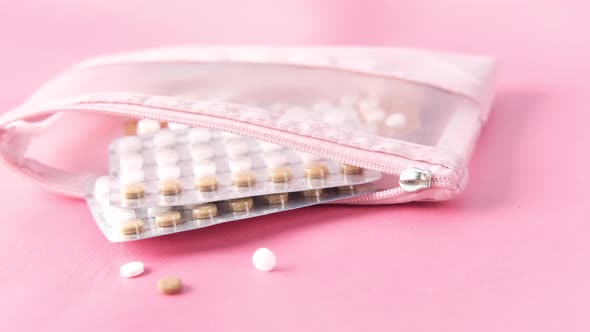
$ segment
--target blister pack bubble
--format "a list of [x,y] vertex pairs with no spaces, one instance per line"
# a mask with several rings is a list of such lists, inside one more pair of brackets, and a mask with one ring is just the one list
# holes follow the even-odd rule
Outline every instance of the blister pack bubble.
[[138,125],[138,132],[147,134],[126,137],[113,141],[109,148],[110,204],[114,206],[133,208],[145,208],[153,206],[179,206],[282,193],[304,191],[343,186],[353,186],[376,181],[382,177],[380,173],[328,160],[277,145],[234,134],[201,128],[180,128],[155,130],[159,124],[143,120]]
[[313,189],[299,192],[281,193],[260,196],[239,198],[200,204],[177,206],[157,206],[129,209],[110,205],[108,195],[109,177],[96,178],[86,183],[86,201],[99,228],[110,242],[122,242],[138,240],[207,227],[229,222],[242,220],[323,203],[327,203],[335,201],[367,194],[375,192],[377,188],[371,184],[350,185],[334,188]]

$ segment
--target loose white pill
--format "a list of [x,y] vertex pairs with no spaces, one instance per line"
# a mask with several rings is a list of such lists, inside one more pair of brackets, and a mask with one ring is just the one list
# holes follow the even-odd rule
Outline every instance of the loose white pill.
[[188,126],[183,124],[175,123],[168,123],[168,128],[171,130],[179,130],[187,128]]
[[94,196],[97,201],[101,202],[106,199],[109,195],[110,191],[109,182],[109,178],[108,176],[104,176],[99,178],[98,178],[95,183],[94,190]]
[[258,248],[254,253],[252,257],[252,261],[254,266],[257,270],[266,272],[271,271],[275,267],[276,263],[276,257],[274,253],[270,250],[266,248]]
[[386,114],[385,113],[381,108],[377,108],[364,112],[365,121],[370,124],[377,124],[384,120]]
[[406,117],[404,114],[400,113],[394,113],[392,114],[386,118],[385,123],[387,127],[392,128],[401,128],[405,126],[406,124]]
[[319,156],[313,154],[302,152],[300,152],[299,155],[301,159],[304,163],[307,163],[315,161],[322,160],[323,158]]
[[172,210],[172,208],[168,206],[154,206],[152,207],[148,207],[147,209],[147,213],[148,217],[150,217],[154,218],[158,215]]
[[134,169],[130,169],[132,170],[122,170],[121,174],[120,175],[120,183],[124,185],[142,182],[144,179],[144,172],[140,170]]
[[157,148],[162,148],[169,147],[173,146],[176,142],[176,137],[174,133],[172,131],[166,130],[167,131],[162,131],[156,134],[153,139],[154,143]]
[[178,166],[174,165],[163,165],[159,167],[158,166],[157,172],[158,178],[161,180],[176,180],[180,178],[181,172],[180,168]]
[[225,147],[226,152],[229,157],[233,157],[241,155],[248,153],[249,148],[247,142],[242,140],[230,140],[232,141],[227,141]]
[[152,134],[156,132],[160,129],[160,122],[155,120],[149,119],[143,119],[137,122],[137,134],[139,135]]
[[270,168],[274,168],[287,164],[288,160],[288,156],[284,153],[278,152],[272,152],[265,155],[265,161],[266,165]]
[[208,161],[201,161],[193,163],[193,172],[194,176],[198,178],[201,177],[205,177],[212,176],[216,175],[216,166],[215,162],[206,160]]
[[121,154],[120,159],[120,165],[121,169],[126,170],[137,170],[142,168],[143,166],[143,158],[140,154],[136,153],[130,153],[126,154]]
[[237,158],[230,159],[229,162],[229,167],[232,173],[238,173],[247,171],[251,170],[252,166],[252,162],[250,158],[248,157],[235,157]]
[[370,98],[366,98],[368,99],[364,99],[359,102],[359,107],[361,111],[369,110],[370,109],[374,109],[379,107],[379,101],[376,99]]
[[189,141],[190,142],[194,144],[199,143],[203,143],[208,142],[211,138],[211,134],[209,130],[204,128],[191,128],[188,132],[187,136]]
[[144,265],[143,263],[138,261],[133,261],[135,262],[129,262],[125,264],[120,267],[120,274],[122,277],[129,278],[135,277],[140,275],[144,273]]
[[118,143],[118,147],[120,152],[136,152],[142,149],[142,143],[140,138],[133,136],[131,137],[127,137],[120,139]]
[[177,163],[179,159],[179,155],[177,151],[173,149],[167,148],[166,149],[162,149],[156,150],[155,155],[156,163],[159,165],[172,165]]
[[268,142],[259,141],[261,142],[259,142],[261,150],[266,152],[270,151],[274,151],[283,149],[284,148],[280,145]]
[[191,155],[194,161],[201,161],[211,159],[214,155],[214,151],[212,147],[208,145],[204,144],[197,144],[199,145],[194,145],[191,149]]

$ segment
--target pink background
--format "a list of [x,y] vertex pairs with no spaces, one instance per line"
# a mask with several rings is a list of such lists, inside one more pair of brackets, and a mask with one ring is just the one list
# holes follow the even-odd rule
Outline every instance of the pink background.
[[[140,2],[63,0],[50,2],[4,0],[0,7],[0,105],[4,111],[18,104],[40,84],[66,66],[93,54],[180,43],[331,44],[401,45],[494,55],[502,60],[497,99],[471,164],[472,181],[461,198],[448,203],[374,207],[323,206],[136,243],[111,244],[100,234],[83,202],[52,195],[1,168],[3,225],[0,229],[0,324],[3,330],[118,331],[130,330],[245,331],[589,331],[590,327],[590,222],[588,142],[590,55],[588,1],[513,0],[315,1],[144,1]],[[263,245],[275,251],[279,259],[278,270],[268,274],[256,272],[249,261],[253,251]],[[158,277],[176,274],[184,279],[187,291],[176,297],[161,297],[154,289]],[[118,277],[118,267],[129,260],[142,260],[150,269],[144,276],[131,280]]]

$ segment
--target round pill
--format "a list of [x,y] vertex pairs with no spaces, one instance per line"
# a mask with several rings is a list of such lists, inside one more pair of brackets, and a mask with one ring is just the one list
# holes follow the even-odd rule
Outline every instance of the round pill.
[[102,201],[108,197],[110,192],[110,186],[109,182],[110,180],[108,176],[104,176],[97,179],[94,186],[94,196],[97,201]]
[[172,130],[179,130],[187,128],[188,126],[183,124],[175,123],[168,123],[168,128]]
[[386,114],[385,113],[382,109],[378,108],[376,109],[372,109],[363,113],[366,122],[370,124],[377,124],[384,120]]
[[195,188],[200,191],[203,192],[208,192],[213,191],[218,189],[219,185],[219,183],[217,177],[213,176],[204,176],[206,177],[201,177],[196,179],[195,182]]
[[158,166],[157,172],[158,178],[161,180],[176,180],[180,178],[181,172],[180,168],[178,166],[174,165],[163,165],[159,167]]
[[347,164],[341,164],[342,172],[347,175],[355,175],[362,174],[363,172],[363,168],[360,167]]
[[125,208],[111,206],[108,201],[104,201],[102,209],[105,218],[108,222],[112,224],[116,224],[124,222],[128,220],[134,219],[136,215],[134,210]]
[[142,219],[137,218],[129,220],[128,220],[116,226],[120,234],[125,235],[134,235],[143,232],[144,228],[144,222]]
[[178,211],[170,211],[159,214],[155,218],[155,220],[156,226],[161,227],[172,227],[182,223],[183,222],[181,213]]
[[323,158],[319,156],[313,154],[301,152],[300,151],[299,155],[301,159],[304,163],[314,162],[315,161],[322,160]]
[[314,198],[322,196],[324,192],[323,189],[314,189],[312,190],[307,190],[302,192],[302,195],[307,198]]
[[137,170],[142,168],[143,166],[143,158],[140,154],[136,153],[130,153],[126,154],[122,154],[120,157],[120,165],[121,169],[126,170]]
[[226,142],[225,147],[226,152],[229,157],[233,157],[241,155],[248,153],[249,147],[248,148],[248,143],[242,140],[233,140]]
[[216,173],[217,168],[215,162],[207,160],[208,161],[202,161],[194,162],[192,166],[193,168],[193,175],[196,177],[214,176]]
[[199,145],[194,145],[191,149],[191,155],[194,161],[199,161],[211,159],[214,155],[214,151],[211,146],[204,144],[197,144]]
[[283,149],[284,148],[280,145],[268,142],[259,142],[261,150],[266,152],[271,151],[275,151]]
[[359,102],[359,107],[361,111],[363,111],[371,109],[375,109],[379,107],[379,101],[376,99],[370,98],[366,98],[368,99],[364,99]]
[[150,134],[157,132],[160,128],[161,125],[159,121],[154,120],[150,119],[143,119],[137,122],[137,135],[141,135]]
[[120,183],[124,185],[126,184],[139,183],[143,181],[144,179],[144,172],[140,170],[134,169],[132,170],[123,170],[120,175],[119,177]]
[[228,203],[231,211],[234,212],[246,212],[250,210],[254,207],[254,202],[252,198],[251,197],[248,197],[244,198],[240,198],[229,200]]
[[304,166],[304,176],[310,179],[319,179],[327,177],[329,173],[329,170],[326,164],[322,163],[315,162],[313,163],[309,163]]
[[385,121],[385,125],[390,128],[401,128],[405,126],[406,124],[406,117],[404,114],[400,113],[393,113],[387,117]]
[[270,205],[285,204],[288,200],[289,196],[288,193],[278,193],[280,194],[276,194],[266,195],[265,198],[266,202]]
[[129,137],[121,138],[118,143],[118,147],[120,152],[136,152],[142,149],[142,143],[140,138],[133,136]]
[[172,208],[168,206],[153,206],[147,208],[147,213],[148,217],[150,217],[155,218],[156,216],[161,214],[172,210]]
[[121,192],[123,198],[128,199],[138,199],[144,196],[145,194],[145,187],[143,184],[139,183],[131,183],[133,184],[128,184],[122,187]]
[[190,143],[194,144],[199,143],[204,143],[209,141],[211,137],[210,131],[208,129],[202,128],[191,128],[188,132],[187,136]]
[[292,178],[292,172],[290,167],[286,166],[281,166],[283,167],[279,167],[271,169],[270,168],[269,174],[269,178],[271,182],[276,183],[284,183],[290,181]]
[[256,176],[254,172],[250,171],[234,173],[232,173],[232,184],[237,187],[249,187],[255,184],[256,180]]
[[157,288],[159,292],[163,294],[170,295],[176,294],[181,292],[182,288],[182,282],[180,278],[174,277],[166,277],[160,279],[157,284]]
[[252,257],[252,262],[255,268],[260,271],[267,272],[273,270],[276,265],[276,257],[274,253],[270,250],[266,248],[258,248],[254,253]]
[[288,156],[284,153],[278,152],[270,152],[272,153],[267,153],[264,158],[266,163],[267,167],[272,168],[274,168],[287,164],[288,160]]
[[216,205],[212,203],[208,203],[208,204],[199,205],[192,208],[192,213],[193,219],[209,219],[214,217],[218,215],[218,209]]
[[144,265],[143,263],[138,261],[133,261],[135,262],[130,262],[123,264],[120,268],[120,274],[122,277],[129,278],[135,277],[140,275],[144,273]]
[[229,167],[231,172],[234,173],[243,172],[248,171],[252,169],[252,162],[250,158],[248,157],[237,157],[229,160]]
[[154,143],[154,145],[158,148],[170,147],[176,144],[176,138],[175,134],[171,131],[167,130],[163,131],[161,131],[155,135],[153,139]]
[[166,149],[159,149],[155,151],[155,155],[156,163],[159,165],[168,165],[175,164],[177,163],[179,159],[179,155],[177,151],[173,149],[169,148],[164,148]]
[[345,186],[342,186],[338,187],[338,190],[343,193],[352,193],[356,192],[356,188],[357,189],[355,185],[349,185]]
[[182,185],[180,181],[178,180],[162,180],[161,182],[160,180],[158,187],[160,194],[167,196],[180,194],[182,191]]

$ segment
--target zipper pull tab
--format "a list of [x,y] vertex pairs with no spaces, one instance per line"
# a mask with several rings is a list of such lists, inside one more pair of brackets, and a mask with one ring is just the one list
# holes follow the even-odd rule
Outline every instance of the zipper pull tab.
[[432,174],[430,170],[424,170],[416,168],[408,168],[401,173],[399,179],[399,184],[402,189],[407,192],[415,192],[423,189],[430,188],[431,184],[431,180]]

